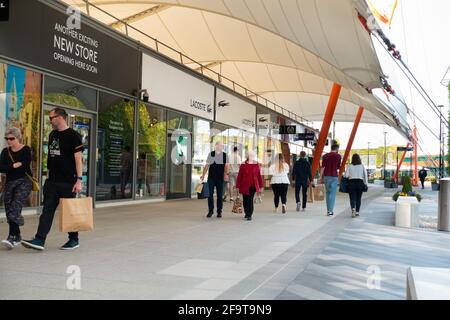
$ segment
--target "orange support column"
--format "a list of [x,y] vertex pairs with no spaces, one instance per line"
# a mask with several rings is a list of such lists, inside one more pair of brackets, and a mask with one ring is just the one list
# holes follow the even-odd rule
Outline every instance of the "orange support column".
[[332,90],[325,114],[321,130],[320,131],[319,138],[316,145],[313,159],[312,170],[312,175],[314,179],[317,170],[319,166],[320,160],[326,141],[332,120],[336,107],[340,93],[341,89],[341,85],[334,83],[332,89]]
[[417,138],[417,130],[416,126],[414,126],[413,133],[414,145],[413,143],[414,151],[414,169],[413,178],[414,186],[417,186],[418,184],[418,160],[417,145],[418,147]]
[[[398,164],[397,169],[393,177],[393,180],[396,181],[397,181],[398,175],[402,164],[406,155],[407,151],[405,150],[403,153],[403,154],[399,163]],[[406,146],[407,149],[410,145],[409,141]]]
[[343,174],[345,167],[347,161],[350,153],[355,136],[363,113],[364,109],[361,105],[359,108],[355,119],[353,128],[348,142],[346,150],[339,169],[339,180],[340,180]]

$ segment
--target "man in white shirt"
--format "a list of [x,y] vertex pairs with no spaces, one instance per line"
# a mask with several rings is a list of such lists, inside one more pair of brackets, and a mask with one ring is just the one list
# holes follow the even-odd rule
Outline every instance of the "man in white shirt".
[[229,175],[228,192],[230,197],[230,201],[234,201],[233,195],[237,196],[236,189],[236,184],[237,178],[242,160],[239,154],[237,146],[234,146],[233,151],[229,156],[229,169],[230,167]]

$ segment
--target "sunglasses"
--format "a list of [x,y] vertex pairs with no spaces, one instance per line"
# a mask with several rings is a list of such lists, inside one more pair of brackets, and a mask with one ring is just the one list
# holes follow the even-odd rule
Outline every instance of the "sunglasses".
[[13,137],[5,137],[4,139],[8,141],[9,139],[9,141],[13,141],[17,138]]

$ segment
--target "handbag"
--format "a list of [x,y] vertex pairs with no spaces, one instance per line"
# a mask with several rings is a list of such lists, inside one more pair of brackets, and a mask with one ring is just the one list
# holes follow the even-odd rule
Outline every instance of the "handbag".
[[202,187],[201,192],[197,192],[197,198],[200,199],[205,199],[210,197],[209,188],[209,186],[207,182],[203,182],[205,183],[202,183]]
[[349,191],[348,192],[348,187],[349,179],[346,177],[342,177],[339,187],[339,192],[344,193],[348,193]]
[[364,183],[363,192],[367,192],[368,190],[368,185]]
[[237,197],[234,202],[232,210],[232,212],[237,214],[241,214],[243,213],[242,204],[242,199],[241,201],[240,197]]
[[64,198],[60,199],[59,228],[61,232],[72,232],[89,231],[93,230],[94,226],[93,221],[93,212],[92,197],[85,197],[81,198]]
[[[39,191],[40,189],[39,183],[36,178],[35,178],[27,173],[25,173],[26,175],[30,180],[32,184],[32,191]],[[14,165],[15,162],[10,152],[9,147],[8,149],[8,153],[10,158]]]

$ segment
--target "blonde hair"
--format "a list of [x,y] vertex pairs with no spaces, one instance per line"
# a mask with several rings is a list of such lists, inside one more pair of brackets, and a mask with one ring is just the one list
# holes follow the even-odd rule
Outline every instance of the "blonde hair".
[[281,173],[284,169],[284,156],[281,152],[279,155],[278,153],[278,173]]
[[14,137],[20,141],[22,140],[22,135],[20,129],[16,127],[11,127],[5,131],[5,136],[10,135],[14,136]]

